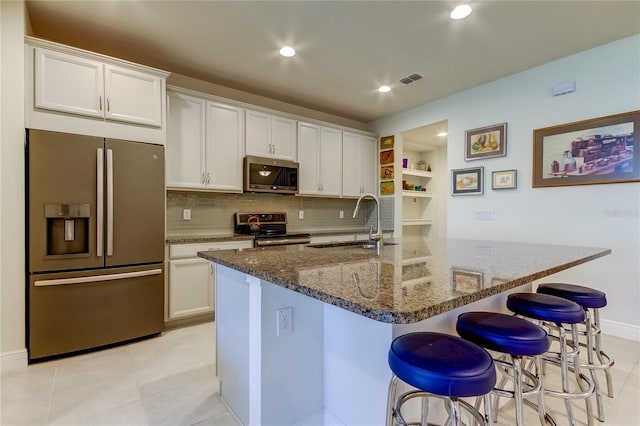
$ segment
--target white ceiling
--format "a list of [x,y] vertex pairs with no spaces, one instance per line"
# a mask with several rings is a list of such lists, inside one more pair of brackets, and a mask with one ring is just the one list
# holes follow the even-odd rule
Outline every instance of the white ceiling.
[[[640,1],[470,1],[474,13],[462,21],[451,21],[448,16],[456,1],[290,1],[116,1],[112,0],[78,1],[27,1],[33,35],[306,107],[360,121],[364,123],[471,88],[562,57],[632,35],[640,33]],[[278,50],[284,44],[292,45],[299,53],[290,59],[279,57]],[[400,84],[399,79],[417,73],[425,77],[409,85]],[[391,85],[392,92],[380,95],[375,89],[382,84]],[[568,79],[570,75],[559,75],[557,79]]]

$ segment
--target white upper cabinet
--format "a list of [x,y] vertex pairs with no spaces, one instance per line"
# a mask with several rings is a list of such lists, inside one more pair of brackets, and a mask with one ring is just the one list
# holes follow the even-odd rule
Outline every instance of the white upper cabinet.
[[207,101],[206,128],[206,188],[235,192],[242,192],[243,148],[243,140],[244,116],[242,108],[215,102]]
[[166,186],[172,188],[205,188],[205,175],[206,167],[205,163],[206,125],[206,100],[180,93],[168,91],[168,117],[166,151]]
[[168,188],[179,188],[236,192],[242,192],[242,173],[244,112],[241,108],[226,104],[212,101],[204,97],[195,96],[170,90],[169,95],[168,134],[166,148],[166,179]]
[[42,48],[35,48],[35,107],[69,113],[158,127],[162,127],[162,103],[164,78],[117,66],[106,64],[90,59]]
[[277,116],[262,112],[250,110],[246,110],[245,124],[246,128],[245,139],[245,145],[246,155],[263,157],[284,159],[292,161],[297,161],[296,148],[296,121],[288,118]]
[[116,120],[158,127],[162,126],[162,81],[159,77],[128,69],[111,65],[105,65],[105,96],[106,102],[105,115],[106,119]]
[[348,132],[343,132],[343,148],[342,167],[343,175],[342,192],[343,196],[359,196],[365,193],[372,193],[376,194],[377,189],[376,186],[377,177],[376,173],[377,167],[377,161],[376,154],[377,150],[376,139],[371,137]]
[[169,73],[161,70],[25,35],[25,113],[25,127],[29,128],[159,144],[166,144],[166,79]]
[[103,107],[104,81],[104,66],[100,62],[46,49],[36,48],[35,53],[35,107],[70,113],[96,117],[104,117]]
[[342,132],[336,129],[300,122],[298,126],[298,151],[299,173],[299,193],[305,195],[340,196],[342,187]]

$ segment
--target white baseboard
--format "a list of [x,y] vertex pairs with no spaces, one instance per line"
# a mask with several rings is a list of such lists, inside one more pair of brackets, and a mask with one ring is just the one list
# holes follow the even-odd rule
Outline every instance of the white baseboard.
[[601,319],[600,321],[601,327],[603,334],[610,335],[631,340],[635,341],[640,342],[640,326],[637,326],[625,323],[614,321]]
[[26,348],[19,350],[1,353],[0,356],[0,374],[4,374],[10,372],[25,368],[28,366],[28,354]]

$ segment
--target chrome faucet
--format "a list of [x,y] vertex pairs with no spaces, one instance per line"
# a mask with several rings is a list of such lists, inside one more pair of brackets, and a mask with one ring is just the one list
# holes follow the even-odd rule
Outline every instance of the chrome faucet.
[[377,218],[377,228],[374,234],[372,225],[369,230],[369,240],[376,242],[376,250],[379,255],[383,244],[381,218],[381,213],[380,202],[379,198],[375,195],[371,193],[366,193],[361,195],[357,201],[356,206],[353,213],[353,218],[357,217],[359,211],[361,200],[368,198],[374,200],[376,204]]

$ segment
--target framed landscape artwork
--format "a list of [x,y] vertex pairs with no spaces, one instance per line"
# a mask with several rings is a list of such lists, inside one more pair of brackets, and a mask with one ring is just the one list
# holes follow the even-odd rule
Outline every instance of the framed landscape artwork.
[[483,173],[484,167],[475,167],[477,168],[457,169],[452,170],[452,195],[476,195],[483,194],[483,188],[484,182]]
[[507,123],[503,123],[465,131],[465,161],[491,158],[496,157],[506,156],[506,142]]
[[492,171],[492,190],[509,189],[516,189],[517,185],[517,173],[516,169],[512,170]]
[[539,129],[533,130],[533,187],[544,187],[635,182],[640,182],[640,110]]

